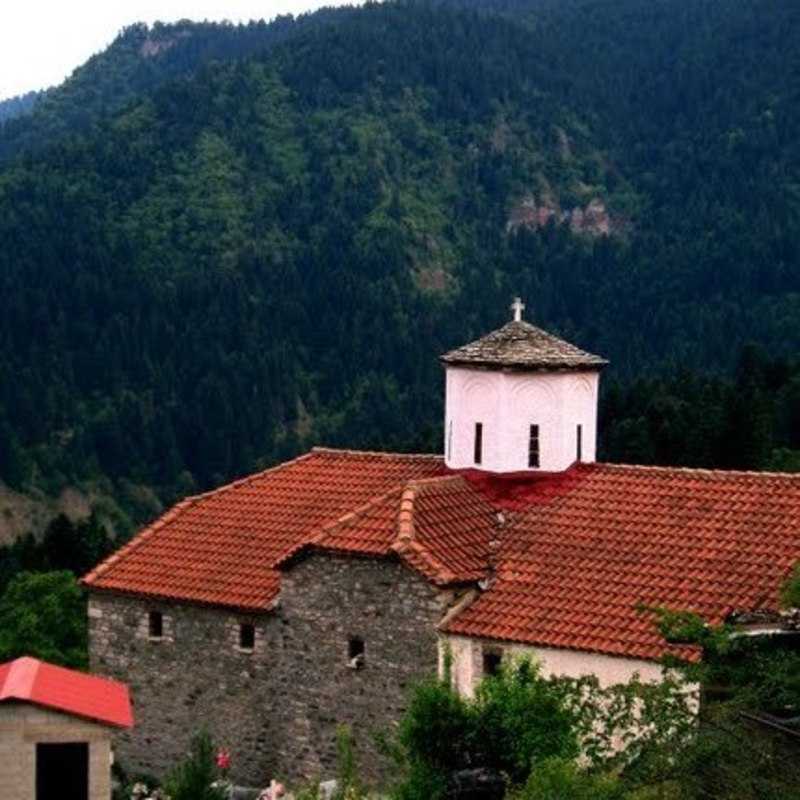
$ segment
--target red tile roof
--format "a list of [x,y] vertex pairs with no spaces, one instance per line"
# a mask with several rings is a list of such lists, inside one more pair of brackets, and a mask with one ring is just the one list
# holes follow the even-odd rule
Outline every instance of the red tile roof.
[[316,449],[301,457],[208,493],[183,500],[85,577],[83,582],[90,587],[140,595],[257,610],[267,609],[279,591],[279,574],[272,566],[289,552],[310,540],[325,526],[410,480],[444,473],[441,457],[367,453]]
[[125,684],[53,665],[33,658],[25,657],[0,665],[0,702],[27,702],[65,713],[116,727],[129,728],[133,725],[133,720],[128,688]]
[[343,552],[360,555],[387,556],[394,553],[435,583],[441,585],[476,581],[485,575],[490,541],[493,535],[494,510],[461,476],[445,476],[423,480],[412,480],[323,528],[318,535],[289,552],[278,562],[278,566],[285,566],[292,562],[301,551],[313,549],[331,552]]
[[650,616],[636,611],[638,603],[694,611],[716,624],[734,611],[778,607],[778,587],[800,555],[800,476],[592,464],[576,466],[567,475],[528,479],[529,500],[526,506],[518,477],[510,479],[505,493],[501,477],[472,479],[500,505],[509,508],[495,584],[445,626],[451,632],[650,659],[662,656],[666,647]]
[[488,576],[492,556],[494,576],[488,589],[444,625],[448,632],[650,659],[661,656],[666,648],[650,617],[635,610],[642,603],[697,611],[715,623],[735,611],[777,607],[778,586],[800,556],[800,476],[606,465],[580,465],[560,475],[489,475],[481,472],[447,473],[439,457],[316,450],[292,462],[179,504],[90,574],[84,582],[94,588],[258,610],[267,609],[279,591],[279,568],[305,548],[383,557],[394,554],[437,584],[472,582]]

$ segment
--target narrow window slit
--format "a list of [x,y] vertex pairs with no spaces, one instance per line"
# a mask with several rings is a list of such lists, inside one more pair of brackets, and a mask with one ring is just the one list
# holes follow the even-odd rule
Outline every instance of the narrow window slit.
[[149,637],[152,639],[159,639],[163,638],[163,614],[159,611],[150,611],[148,617],[148,627]]
[[478,422],[475,425],[474,452],[474,464],[482,464],[482,450],[483,428],[482,423]]
[[255,628],[253,624],[240,624],[239,631],[239,647],[244,650],[253,650],[255,645]]
[[539,425],[530,425],[529,433],[528,468],[538,468],[540,464],[539,433]]

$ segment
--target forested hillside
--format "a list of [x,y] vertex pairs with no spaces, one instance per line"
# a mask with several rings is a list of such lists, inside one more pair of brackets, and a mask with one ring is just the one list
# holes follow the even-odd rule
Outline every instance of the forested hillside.
[[[263,47],[263,27],[185,26],[207,57],[191,57],[174,44],[175,69],[141,57],[143,42],[161,40],[150,30],[134,27],[79,74],[53,104],[43,99],[24,127],[5,126],[0,143],[9,160],[0,172],[0,476],[9,485],[54,490],[65,484],[107,477],[114,487],[154,486],[163,499],[208,486],[318,443],[360,447],[438,449],[443,386],[436,355],[505,321],[511,296],[525,297],[530,319],[612,360],[605,377],[603,454],[614,459],[748,467],[793,466],[800,441],[800,252],[800,7],[771,0],[580,0],[388,4],[328,12],[314,24],[283,23],[292,35]],[[85,93],[102,84],[101,101],[88,105]],[[729,447],[744,423],[748,446]]]
[[0,163],[23,151],[36,151],[66,135],[85,132],[102,119],[173,78],[191,73],[204,64],[218,60],[230,60],[265,51],[274,45],[289,39],[297,32],[317,24],[334,24],[339,18],[328,9],[296,18],[280,16],[269,23],[263,21],[237,25],[229,24],[183,22],[172,24],[155,23],[152,27],[139,23],[125,28],[108,48],[81,65],[62,85],[39,93],[32,92],[0,103],[0,137]]
[[36,102],[40,98],[40,93],[35,91],[31,91],[24,94],[8,98],[4,100],[0,100],[0,125],[12,119],[31,112]]

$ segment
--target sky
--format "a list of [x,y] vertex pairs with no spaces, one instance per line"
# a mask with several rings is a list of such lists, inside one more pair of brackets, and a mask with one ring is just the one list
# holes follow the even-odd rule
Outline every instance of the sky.
[[251,19],[271,19],[280,14],[297,14],[326,5],[342,5],[353,0],[184,0],[0,0],[0,100],[32,90],[46,88],[59,83],[93,54],[104,49],[123,27],[135,22],[176,21],[181,19],[247,21]]

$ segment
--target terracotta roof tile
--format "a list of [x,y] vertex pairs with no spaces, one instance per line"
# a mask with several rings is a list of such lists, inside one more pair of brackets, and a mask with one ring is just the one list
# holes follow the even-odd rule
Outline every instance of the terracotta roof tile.
[[515,320],[476,340],[444,354],[440,359],[444,364],[455,365],[517,368],[522,369],[600,369],[608,363],[605,359],[586,352],[563,340],[525,321]]
[[92,588],[255,610],[267,609],[278,593],[280,575],[272,566],[289,552],[319,533],[320,528],[411,479],[441,474],[444,469],[440,457],[353,452],[316,449],[305,456],[199,496],[182,501],[85,577],[83,582]]
[[464,583],[478,580],[486,574],[489,543],[493,534],[494,510],[471,485],[460,476],[450,476],[413,481],[371,501],[360,508],[323,527],[318,534],[285,554],[277,566],[286,565],[302,550],[312,549],[361,555],[386,556],[395,553],[436,584]]
[[800,476],[593,464],[577,466],[564,475],[536,478],[467,475],[498,506],[508,509],[509,521],[503,533],[496,583],[445,626],[450,632],[645,658],[659,658],[667,649],[650,616],[636,611],[639,604],[697,611],[712,622],[721,622],[734,609],[777,608],[779,585],[800,556]]
[[449,632],[645,658],[658,658],[666,649],[649,616],[636,612],[640,603],[694,610],[716,623],[732,612],[777,607],[778,586],[800,556],[800,476],[606,465],[580,465],[559,475],[491,475],[479,472],[447,473],[439,457],[316,450],[296,460],[177,505],[84,579],[93,588],[257,610],[267,609],[278,593],[280,576],[277,566],[307,547],[379,557],[395,554],[437,584],[476,582],[494,569],[494,581],[474,602],[448,617],[444,626]]

